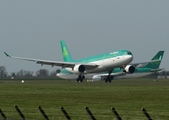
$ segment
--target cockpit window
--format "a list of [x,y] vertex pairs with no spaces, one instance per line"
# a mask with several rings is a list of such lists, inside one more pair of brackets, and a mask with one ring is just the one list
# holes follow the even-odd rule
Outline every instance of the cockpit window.
[[132,55],[132,53],[131,52],[127,52],[128,55]]
[[124,55],[132,55],[132,53],[130,52],[125,52]]

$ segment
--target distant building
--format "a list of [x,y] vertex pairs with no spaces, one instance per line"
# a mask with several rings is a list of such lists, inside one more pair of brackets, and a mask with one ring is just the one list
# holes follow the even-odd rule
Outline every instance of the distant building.
[[164,79],[167,78],[163,75],[158,75],[157,78],[160,79]]
[[159,79],[169,79],[169,71],[163,71],[159,72],[159,73],[157,77]]

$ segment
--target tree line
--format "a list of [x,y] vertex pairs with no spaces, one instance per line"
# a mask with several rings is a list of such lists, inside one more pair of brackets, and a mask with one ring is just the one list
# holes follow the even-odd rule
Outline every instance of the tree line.
[[45,69],[40,69],[35,72],[34,71],[30,71],[24,70],[22,69],[16,72],[14,72],[8,73],[5,66],[0,66],[0,76],[1,80],[3,78],[10,78],[8,77],[15,78],[24,78],[39,77],[41,78],[46,77],[56,77],[56,73],[60,71],[59,69],[55,71],[49,72],[49,70]]
[[[0,77],[1,79],[6,78],[10,78],[8,77],[15,78],[29,78],[36,77],[41,78],[52,77],[56,77],[56,73],[58,73],[61,71],[58,69],[55,71],[49,72],[49,70],[45,69],[40,69],[35,72],[35,73],[32,71],[23,70],[23,69],[19,71],[15,72],[11,72],[10,74],[8,73],[5,66],[0,66]],[[150,77],[157,77],[158,75],[161,76],[169,76],[169,71],[164,70],[164,71],[157,72],[151,75]]]

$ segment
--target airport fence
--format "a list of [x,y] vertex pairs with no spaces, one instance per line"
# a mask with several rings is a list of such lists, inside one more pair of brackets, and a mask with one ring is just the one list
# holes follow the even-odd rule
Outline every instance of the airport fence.
[[[14,106],[14,107],[21,118],[22,120],[26,120],[25,116],[24,115],[17,105]],[[67,120],[71,120],[71,118],[67,112],[64,107],[60,107],[60,109]],[[39,107],[38,105],[38,109],[44,118],[45,120],[49,120],[49,118],[40,105]],[[89,108],[87,107],[85,107],[85,109],[88,114],[92,120],[96,120],[95,116],[93,114]],[[122,119],[114,107],[111,108],[112,114],[113,112],[117,120],[122,120]],[[152,120],[152,119],[148,113],[145,108],[143,108],[141,109],[143,113],[147,119],[148,120]],[[3,120],[7,120],[7,118],[3,111],[0,109],[0,113],[2,117]]]

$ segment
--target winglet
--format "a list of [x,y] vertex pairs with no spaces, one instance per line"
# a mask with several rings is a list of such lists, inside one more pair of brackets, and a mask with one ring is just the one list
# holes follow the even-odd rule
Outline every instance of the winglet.
[[11,57],[12,56],[8,55],[5,51],[4,53],[7,57]]

